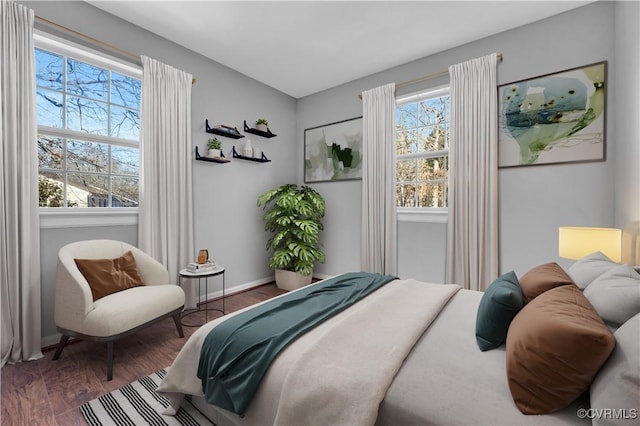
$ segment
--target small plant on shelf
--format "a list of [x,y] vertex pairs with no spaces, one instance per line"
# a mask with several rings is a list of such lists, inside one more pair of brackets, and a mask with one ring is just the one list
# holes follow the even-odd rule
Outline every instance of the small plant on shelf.
[[268,126],[269,124],[268,120],[263,118],[259,118],[256,122],[255,125],[256,125],[256,129],[259,130],[266,132],[268,130]]
[[211,157],[220,157],[221,155],[221,142],[216,138],[211,138],[207,140],[208,156]]

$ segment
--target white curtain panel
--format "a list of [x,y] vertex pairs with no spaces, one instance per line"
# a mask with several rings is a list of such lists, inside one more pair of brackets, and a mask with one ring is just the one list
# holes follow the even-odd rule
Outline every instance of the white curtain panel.
[[483,290],[496,278],[498,271],[498,179],[497,156],[497,92],[496,75],[497,54],[488,55],[449,67],[451,83],[450,89],[451,97],[450,159],[447,254],[446,261],[446,282],[456,283],[473,290]]
[[[171,279],[179,283],[179,271],[194,260],[191,136],[191,101],[192,75],[142,55],[143,72],[141,108],[141,173],[139,216],[139,248],[152,256],[167,268]],[[195,298],[192,287],[186,287],[185,291],[187,296],[187,308],[195,307]]]
[[2,140],[0,144],[0,270],[1,292],[1,339],[2,365],[41,358],[41,315],[39,218],[38,205],[38,168],[35,75],[35,61],[33,35],[34,14],[32,10],[12,2],[2,1],[0,21],[1,68],[0,85],[1,104],[0,108]]
[[397,275],[397,233],[395,188],[396,172],[395,149],[395,83],[362,92],[363,106],[363,154],[361,262],[361,271]]

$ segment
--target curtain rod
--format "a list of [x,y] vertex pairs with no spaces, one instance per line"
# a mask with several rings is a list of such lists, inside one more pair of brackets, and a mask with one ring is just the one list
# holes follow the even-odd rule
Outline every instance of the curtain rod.
[[[443,70],[436,72],[411,80],[401,82],[395,85],[396,88],[405,86],[409,85],[423,81],[447,75],[449,71],[448,70]],[[503,60],[503,56],[501,53],[497,55],[498,62],[501,62]],[[358,94],[358,96],[362,101],[362,94]]]
[[[133,60],[135,64],[141,66],[142,64],[139,56],[97,39],[46,19],[36,15],[35,20],[40,23],[58,30],[85,40],[93,44],[107,49]],[[196,79],[192,77],[192,84],[195,84]]]

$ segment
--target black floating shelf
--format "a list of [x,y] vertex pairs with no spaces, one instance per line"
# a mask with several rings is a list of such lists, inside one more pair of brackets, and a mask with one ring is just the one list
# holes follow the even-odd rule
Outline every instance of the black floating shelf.
[[248,133],[250,133],[267,138],[271,138],[277,136],[277,135],[272,133],[268,127],[266,132],[254,128],[250,128],[247,126],[246,119],[244,122],[244,131]]
[[251,161],[265,163],[265,162],[269,162],[272,160],[269,160],[262,152],[262,157],[260,158],[250,157],[238,154],[235,148],[235,146],[233,146],[232,154],[234,159],[235,158],[242,159]]
[[197,145],[195,148],[195,156],[196,160],[217,163],[226,163],[230,162],[230,159],[225,158],[221,150],[221,157],[213,157],[201,156],[199,153]]
[[235,139],[246,137],[240,133],[237,128],[233,128],[225,126],[211,128],[208,123],[208,118],[205,122],[206,126],[206,132],[218,135]]

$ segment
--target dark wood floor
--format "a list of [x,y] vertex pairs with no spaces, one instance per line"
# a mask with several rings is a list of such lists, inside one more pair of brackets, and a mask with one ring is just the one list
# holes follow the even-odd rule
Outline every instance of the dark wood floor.
[[[170,318],[115,343],[114,354],[114,373],[112,381],[106,382],[106,344],[80,341],[66,346],[58,361],[52,361],[54,349],[45,350],[43,359],[35,361],[3,366],[1,370],[1,415],[0,422],[2,426],[26,425],[69,426],[86,424],[78,408],[82,404],[160,369],[169,366],[189,336],[195,332],[196,327],[185,327],[185,338],[179,338],[173,320]],[[247,291],[229,296],[225,299],[225,308],[228,313],[276,296],[284,292],[271,283]],[[204,316],[203,312],[186,317],[185,322],[190,323]],[[219,317],[221,313],[209,311],[209,320]],[[208,303],[212,307],[219,307],[220,301],[213,301]]]

